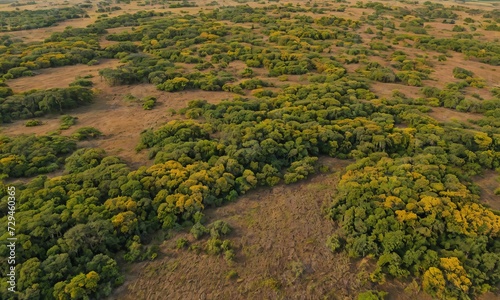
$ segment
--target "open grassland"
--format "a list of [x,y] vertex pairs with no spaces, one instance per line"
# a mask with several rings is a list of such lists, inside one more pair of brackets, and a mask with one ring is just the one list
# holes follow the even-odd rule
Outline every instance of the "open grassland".
[[[305,182],[289,186],[277,186],[270,190],[257,191],[241,198],[236,202],[215,210],[207,210],[207,221],[223,220],[232,226],[234,233],[228,236],[236,250],[236,257],[233,262],[228,263],[221,257],[215,257],[185,249],[176,250],[175,240],[168,241],[162,247],[162,258],[145,264],[130,275],[130,279],[111,299],[164,299],[165,297],[179,299],[197,298],[204,299],[291,299],[331,297],[344,299],[353,297],[357,293],[371,286],[366,281],[364,270],[368,268],[365,261],[350,262],[348,258],[342,254],[334,255],[328,250],[324,241],[335,225],[321,212],[326,205],[331,192],[339,178],[339,172],[335,170],[333,174],[317,176]],[[324,162],[336,170],[340,170],[349,163],[345,161],[328,160]],[[193,245],[203,246],[205,240],[197,241],[188,235],[179,234],[178,238],[187,237]],[[228,274],[238,273],[234,278],[228,278]]]

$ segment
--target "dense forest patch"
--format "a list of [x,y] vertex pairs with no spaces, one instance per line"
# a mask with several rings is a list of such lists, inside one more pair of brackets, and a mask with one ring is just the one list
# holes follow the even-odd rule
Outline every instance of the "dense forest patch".
[[85,17],[85,10],[78,7],[74,7],[70,8],[66,8],[42,10],[4,11],[0,11],[0,32],[24,30],[36,28],[48,27],[68,19],[80,18]]

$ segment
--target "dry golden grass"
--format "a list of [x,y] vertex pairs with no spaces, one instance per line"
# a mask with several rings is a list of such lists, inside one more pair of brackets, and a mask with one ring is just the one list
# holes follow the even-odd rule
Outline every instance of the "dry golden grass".
[[[457,82],[460,80],[453,78],[453,69],[456,67],[460,67],[472,71],[475,75],[477,77],[483,78],[486,82],[487,86],[491,86],[498,85],[500,78],[499,67],[492,66],[481,62],[466,60],[465,55],[458,53],[452,53],[453,56],[448,58],[443,62],[435,62],[433,67],[434,71],[431,75],[431,78],[435,79],[438,87],[443,88],[448,83],[453,82]],[[428,56],[436,55],[438,53],[432,53]]]
[[[147,151],[135,153],[135,147],[139,142],[141,131],[150,128],[156,128],[174,118],[166,111],[170,108],[177,109],[185,107],[190,100],[203,99],[214,104],[224,99],[232,99],[234,94],[223,92],[197,91],[170,93],[157,90],[155,86],[150,84],[145,84],[126,86],[109,86],[97,76],[92,79],[98,94],[95,103],[89,106],[79,108],[66,113],[78,118],[78,122],[68,130],[62,132],[63,135],[70,135],[78,128],[86,126],[92,126],[104,132],[104,137],[94,141],[81,143],[81,147],[101,147],[111,155],[116,155],[122,158],[134,167],[151,164],[147,159]],[[25,121],[17,121],[11,124],[2,125],[2,133],[7,135],[28,134],[34,134],[41,135],[58,129],[60,125],[59,115],[40,118],[44,125],[33,127],[24,127]],[[65,80],[57,70],[64,68],[43,70],[47,72],[34,78],[44,78],[37,83],[46,87],[65,87],[70,82],[74,80],[74,75],[80,75],[98,71],[96,69],[88,70],[83,66],[77,73],[74,68],[68,67],[72,76]],[[128,93],[139,99],[149,96],[156,96],[158,105],[152,110],[143,110],[140,103],[128,102],[124,98]],[[29,89],[31,83],[25,78],[17,80],[15,88],[19,91]],[[109,60],[110,65],[117,62],[114,60]],[[31,87],[37,87],[36,83]]]
[[498,173],[492,170],[486,170],[483,175],[477,176],[473,179],[476,184],[481,188],[481,201],[489,206],[494,209],[500,210],[500,197],[493,192],[500,187],[500,182],[498,181],[499,175]]
[[33,77],[23,77],[11,80],[8,81],[8,85],[17,93],[35,89],[61,88],[66,87],[79,76],[82,77],[88,75],[94,76],[94,81],[98,82],[99,72],[100,69],[109,68],[114,68],[122,64],[116,59],[101,59],[98,65],[91,66],[83,65],[83,64],[44,69],[36,71],[38,74]]
[[386,83],[376,82],[371,85],[370,90],[380,97],[390,98],[393,92],[393,91],[397,90],[401,92],[410,98],[415,98],[421,96],[419,87],[409,86],[403,84],[395,83]]
[[448,122],[453,119],[460,120],[458,121],[477,120],[483,118],[483,115],[479,114],[470,113],[455,111],[457,110],[441,107],[432,107],[432,111],[428,113],[429,115],[435,119],[440,122]]
[[[322,213],[322,206],[329,201],[332,192],[338,180],[338,174],[316,176],[309,181],[287,186],[280,185],[271,189],[254,191],[234,202],[219,208],[206,210],[208,221],[223,220],[229,223],[235,230],[228,236],[236,250],[236,261],[230,265],[221,257],[216,257],[187,250],[173,250],[177,238],[182,237],[188,238],[193,243],[197,242],[189,235],[182,233],[166,242],[162,250],[162,258],[152,262],[141,264],[129,275],[125,285],[119,288],[110,299],[285,299],[319,299],[324,296],[351,299],[362,289],[367,288],[355,277],[363,262],[351,262],[343,255],[333,255],[325,245],[326,239],[335,227]],[[328,159],[323,161],[340,170],[350,162],[333,159]],[[238,280],[229,280],[225,278],[230,269],[238,272]]]

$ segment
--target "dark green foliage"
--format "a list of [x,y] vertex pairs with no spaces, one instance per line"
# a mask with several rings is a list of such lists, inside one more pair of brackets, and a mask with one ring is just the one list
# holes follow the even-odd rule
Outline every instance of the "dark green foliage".
[[217,238],[213,237],[212,237],[206,241],[206,252],[209,254],[214,255],[218,255],[224,252],[226,260],[231,261],[234,257],[234,252],[233,252],[231,243],[228,239],[223,241]]
[[[115,261],[109,257],[124,245],[126,232],[120,220],[124,215],[124,222],[133,221],[129,216],[134,207],[130,201],[128,206],[123,207],[119,200],[105,202],[113,193],[114,186],[109,184],[126,175],[130,170],[116,158],[106,157],[95,167],[86,166],[85,171],[73,173],[53,180],[46,177],[38,177],[17,191],[16,197],[20,205],[16,217],[22,220],[16,228],[16,235],[21,246],[34,245],[26,248],[18,247],[16,255],[20,262],[19,269],[28,274],[29,281],[24,281],[20,276],[20,285],[28,287],[22,289],[21,294],[36,292],[44,299],[58,298],[64,293],[69,292],[72,286],[77,286],[77,277],[81,274],[91,274],[86,280],[97,276],[103,280],[98,280],[95,289],[89,289],[84,292],[100,298],[108,296],[112,288],[124,282]],[[39,157],[49,147],[53,147],[53,153],[63,153],[74,149],[74,142],[70,149],[64,148],[68,138],[56,137],[25,137],[23,141],[33,141],[32,145],[25,142],[21,149],[26,149],[25,157],[30,158],[27,154]],[[6,248],[1,246],[0,253],[4,257]],[[10,145],[14,143],[4,141],[3,145]],[[15,148],[8,151],[15,154]],[[104,206],[108,209],[102,215]],[[128,224],[129,228],[133,227],[133,222]],[[115,225],[119,233],[115,235]],[[4,230],[1,235],[5,237]]]
[[38,10],[0,11],[0,32],[11,31],[24,30],[36,28],[48,27],[56,24],[59,22],[69,19],[81,18],[85,14],[85,10],[78,7],[70,7],[68,8],[62,8],[43,10]]
[[336,252],[340,251],[343,246],[343,242],[341,238],[336,234],[335,234],[333,235],[332,235],[327,238],[326,245],[330,251],[331,250],[332,252]]
[[398,81],[399,79],[391,68],[383,67],[380,64],[376,63],[370,63],[365,67],[361,68],[356,71],[360,73],[371,79],[376,81],[390,83]]
[[196,3],[194,2],[189,2],[185,0],[180,1],[182,2],[171,4],[170,3],[169,8],[174,8],[191,7],[197,7]]
[[183,238],[179,238],[176,242],[176,248],[179,249],[187,248],[189,245],[189,243],[187,239]]
[[[489,210],[477,203],[477,197],[454,175],[439,168],[438,152],[430,150],[410,158],[406,157],[394,160],[381,153],[372,155],[351,166],[340,182],[338,193],[334,198],[331,214],[334,219],[339,221],[345,234],[347,252],[354,257],[362,257],[370,254],[378,258],[377,268],[371,276],[382,282],[385,274],[395,277],[406,277],[411,274],[424,277],[424,289],[431,284],[428,272],[442,271],[453,276],[467,273],[468,275],[441,287],[436,295],[441,298],[445,294],[463,297],[487,287],[498,284],[500,277],[489,275],[496,271],[479,264],[472,265],[467,262],[476,257],[480,262],[483,258],[498,252],[498,247],[493,241],[500,231],[499,218]],[[448,265],[452,263],[457,265],[452,268]],[[462,289],[458,288],[458,284],[463,285]],[[467,216],[466,220],[458,216]]]
[[[315,173],[315,164],[318,158],[314,157],[305,157],[304,159],[297,161],[293,162],[290,167],[287,171],[284,176],[284,180],[286,184],[293,183],[306,178],[310,174]],[[289,156],[296,156],[295,151],[291,151]]]
[[12,96],[14,94],[12,90],[12,89],[7,86],[4,86],[0,85],[0,98],[4,98],[10,96]]
[[455,25],[452,29],[453,32],[462,32],[466,31],[465,27],[457,25]]
[[190,232],[193,236],[195,239],[199,239],[205,234],[209,232],[209,229],[208,229],[200,223],[198,222],[196,222],[191,229]]
[[209,91],[220,91],[224,85],[235,80],[231,74],[224,72],[220,72],[212,71],[209,73],[202,73],[198,72],[184,75],[186,77],[176,77],[172,79],[166,80],[164,83],[156,85],[158,89],[170,92],[181,91],[187,89],[199,89]]
[[417,41],[414,46],[420,49],[430,49],[445,53],[446,50],[450,50],[463,53],[468,56],[477,59],[478,61],[493,65],[500,65],[500,47],[498,43],[481,41],[475,39],[463,38],[447,38],[425,37]]
[[86,88],[78,86],[60,89],[59,88],[44,90],[36,90],[3,98],[0,98],[0,120],[4,122],[10,122],[14,120],[38,117],[51,113],[62,113],[67,110],[91,103],[93,100],[93,92]]

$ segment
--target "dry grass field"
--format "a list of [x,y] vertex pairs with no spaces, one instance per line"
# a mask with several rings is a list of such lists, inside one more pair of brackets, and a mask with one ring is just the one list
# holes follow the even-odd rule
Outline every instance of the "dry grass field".
[[[224,99],[232,99],[234,95],[226,92],[195,91],[175,94],[165,93],[157,90],[154,85],[146,84],[127,86],[111,86],[100,80],[95,71],[100,65],[91,67],[85,66],[71,66],[47,70],[41,74],[34,77],[23,78],[13,81],[12,87],[18,91],[28,90],[33,79],[37,77],[41,79],[33,84],[33,88],[41,88],[64,87],[74,80],[75,76],[90,74],[96,75],[93,79],[98,94],[94,104],[70,111],[70,115],[78,118],[77,123],[69,129],[61,133],[65,135],[70,135],[79,128],[89,126],[97,128],[103,132],[104,136],[97,140],[86,142],[80,146],[87,147],[96,147],[103,148],[109,155],[117,155],[134,167],[152,164],[152,161],[148,160],[146,150],[136,154],[135,147],[139,142],[141,131],[150,128],[157,128],[163,124],[175,118],[166,110],[171,109],[177,110],[186,106],[189,101],[196,99],[204,99],[212,103],[216,103]],[[11,124],[1,125],[2,133],[9,135],[28,134],[35,134],[39,135],[58,130],[60,123],[58,114],[42,118],[43,126],[25,127],[23,122],[15,122]],[[133,101],[127,101],[125,95],[131,95],[139,99],[149,96],[155,96],[157,100],[157,107],[152,110],[143,110],[140,104]],[[116,60],[103,62],[106,66],[116,65]],[[67,78],[63,73],[57,72],[61,69],[68,69]]]
[[477,176],[474,180],[476,184],[480,187],[482,192],[481,196],[481,200],[492,208],[496,210],[500,210],[500,197],[495,194],[495,190],[499,187],[498,173],[491,170],[487,170],[483,175]]
[[[326,238],[335,225],[324,217],[322,208],[328,201],[339,177],[340,172],[349,162],[332,159],[328,159],[323,162],[334,170],[333,174],[315,176],[310,180],[288,186],[280,185],[268,190],[258,190],[241,197],[238,201],[219,208],[206,211],[208,222],[216,220],[224,220],[233,227],[233,232],[228,236],[236,250],[235,262],[228,263],[222,257],[196,253],[190,250],[175,250],[175,242],[177,238],[186,237],[193,244],[197,244],[203,247],[204,240],[197,241],[187,234],[180,233],[173,239],[166,241],[162,247],[162,258],[143,264],[131,272],[126,283],[109,299],[283,299],[352,299],[357,292],[370,287],[362,270],[369,267],[365,261],[350,262],[343,254],[332,256],[325,244]],[[226,278],[230,271],[235,271],[238,275],[234,278]]]

